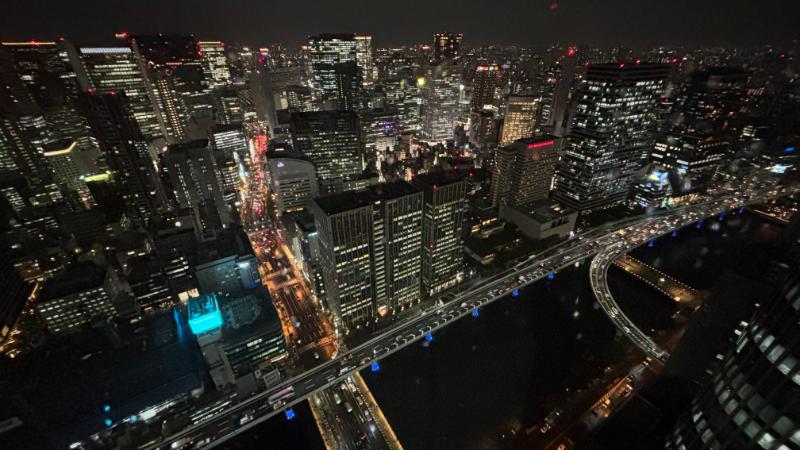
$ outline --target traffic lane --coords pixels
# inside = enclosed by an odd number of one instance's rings
[[[496,287],[502,282],[508,281],[510,275],[517,276],[518,267],[514,267],[512,273],[502,277],[498,280],[491,281],[487,280],[487,284],[483,287]],[[379,358],[400,347],[408,344],[408,340],[402,340],[402,344],[390,346],[388,351],[381,352],[381,354],[375,356]],[[452,313],[445,314],[446,324],[453,320],[456,320],[462,316],[462,314]],[[417,319],[417,320],[412,321],[414,326],[419,325],[420,319],[428,317],[431,313],[427,313]],[[257,397],[263,399],[264,396],[277,391],[277,387],[276,390],[266,392]],[[378,339],[366,342],[363,346],[373,345]],[[537,280],[529,280],[524,283],[520,283],[520,286],[532,282]],[[764,200],[761,199],[754,199],[753,204]],[[256,399],[245,400],[244,405]],[[343,372],[346,372],[353,369],[353,367],[349,367]],[[233,409],[240,410],[239,405]],[[391,334],[395,334],[395,330],[391,330]],[[702,210],[702,209],[698,211],[704,211],[708,212],[708,209]],[[539,261],[535,260],[530,263],[532,264]],[[548,260],[552,257],[547,257],[543,259]],[[467,297],[467,295],[462,295],[462,297]],[[340,376],[345,374],[340,372]],[[641,221],[646,223],[646,220]],[[306,375],[305,374],[300,376],[302,377]]]

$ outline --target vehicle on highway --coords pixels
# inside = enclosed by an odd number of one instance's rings
[[[341,404],[341,398],[338,393],[334,393],[334,400],[337,405]]]
[[[295,396],[295,392],[293,386],[288,386],[283,389],[279,391],[268,397],[268,402],[274,409],[283,405],[286,404],[287,400]]]
[[[345,402],[344,404],[345,410],[346,408],[347,413],[351,413],[353,412],[353,408],[351,404],[349,402]]]

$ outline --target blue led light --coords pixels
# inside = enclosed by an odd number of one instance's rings
[[[677,230],[673,230],[671,236],[673,237],[677,237],[678,233],[677,234]]]
[[[516,297],[519,296],[519,289],[514,289],[512,292],[512,296]]]
[[[719,221],[723,221],[725,218],[725,213],[723,212],[724,213],[720,213],[719,220]]]
[[[551,280],[555,278],[555,273],[553,272],[549,272],[547,276],[547,279]]]
[[[104,423],[106,427],[110,427],[113,423],[111,419],[106,418],[104,421]]]
[[[696,229],[701,229],[703,225],[703,221],[699,221],[696,225]]]
[[[374,373],[376,373],[380,371],[380,365],[377,361],[373,361],[371,365],[371,371]]]
[[[293,409],[294,408],[289,408],[284,412],[287,420],[291,420],[295,418],[295,413]]]
[[[474,308],[472,312],[472,317],[476,317],[475,318],[479,317],[479,312],[477,308]]]
[[[785,153],[793,153],[795,151],[795,147],[791,146],[785,149]]]
[[[132,423],[136,423],[138,419],[138,416],[136,415],[132,415],[131,417],[130,415],[129,421]]]
[[[104,404],[102,408],[104,412],[108,413],[109,412],[111,408],[110,405],[106,404]]]
[[[431,333],[427,333],[425,336],[425,340],[429,342],[433,340],[433,337]]]
[[[745,207],[741,207],[739,210],[739,214],[741,214],[745,212]]]
[[[656,243],[652,240],[648,242],[648,247],[652,248],[653,246],[654,248],[654,243]]]

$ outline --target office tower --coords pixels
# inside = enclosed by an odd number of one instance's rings
[[[577,61],[577,50],[571,47],[567,51],[550,70],[549,78],[555,86],[542,86],[549,91],[544,93],[548,108],[547,117],[542,117],[541,124],[543,130],[552,134],[557,137],[563,137],[568,133],[570,114],[574,102],[570,100],[574,97],[575,83],[575,69]]]
[[[186,210],[175,213],[164,214],[153,217],[149,224],[149,234],[155,246],[155,252],[166,275],[171,294],[174,300],[185,302],[190,298],[198,295],[197,284],[191,269],[196,263],[198,241],[191,212]]]
[[[460,108],[459,101],[464,90],[460,74],[457,68],[444,65],[429,68],[426,76],[422,82],[422,100],[423,114],[422,133],[427,139],[438,142],[453,139],[454,127],[459,117]]]
[[[343,110],[360,110],[362,87],[363,82],[360,69],[355,62],[345,62],[334,65],[334,72],[336,83],[336,88],[337,102],[334,109]]]
[[[311,89],[305,86],[297,85],[288,85],[282,90],[275,93],[277,98],[275,102],[278,109],[283,109],[287,110],[291,113],[298,112],[305,112],[314,110],[313,98]]]
[[[294,149],[301,152],[314,163],[320,184],[324,184],[354,178],[361,174],[362,170],[361,162],[363,152],[361,138],[361,132],[357,115],[350,111],[325,111],[321,112],[308,112],[291,114],[291,133]]]
[[[657,64],[600,64],[590,66],[581,86],[571,134],[557,171],[555,183],[555,198],[566,206],[579,211],[590,210],[615,204],[627,196],[632,176],[642,165],[653,143],[652,130],[655,124],[655,108],[657,99],[662,95],[670,66]]]
[[[470,116],[469,140],[472,145],[479,148],[484,148],[497,142],[497,121],[492,110],[487,109],[473,112]]]
[[[363,77],[363,85],[367,87],[372,85],[374,79],[373,70],[374,70],[372,48],[372,36],[366,35],[355,35],[356,45],[356,61]]]
[[[307,208],[311,199],[319,195],[316,173],[313,163],[301,155],[296,154],[276,153],[268,156],[269,179],[271,187],[270,191],[276,196],[276,207],[279,215],[289,212],[301,211]]]
[[[94,321],[118,317],[132,313],[135,309],[128,294],[124,291],[125,285],[113,269],[100,267],[90,262],[84,262],[73,266],[45,283],[34,307],[50,332],[56,335],[64,335],[77,332]]]
[[[398,115],[398,111],[392,108],[381,108],[360,111],[359,116],[365,148],[369,156],[376,148],[376,144],[381,138],[388,137],[396,138],[400,133],[400,128]]]
[[[236,86],[226,86],[224,85],[215,89],[212,93],[214,116],[215,123],[227,125],[234,124],[240,124],[244,122],[245,112],[242,106],[242,99],[240,95],[240,88]]]
[[[528,138],[534,136],[535,122],[541,100],[538,97],[529,95],[509,95],[506,101],[505,113],[499,145],[503,146],[508,145],[519,139]]]
[[[711,379],[693,399],[690,410],[679,420],[673,433],[667,437],[666,449],[739,448],[787,449],[796,447],[800,440],[798,425],[800,418],[797,399],[800,376],[798,364],[800,357],[800,336],[798,332],[800,317],[800,279],[795,269],[779,294],[761,309],[738,335],[736,343],[721,360]]]
[[[87,201],[90,196],[84,177],[85,178],[95,174],[97,168],[92,166],[81,160],[82,159],[76,150],[76,143],[73,141],[58,141],[44,147],[42,154],[44,157],[48,166],[52,170],[55,182],[61,187],[64,192],[75,192],[82,200]]]
[[[36,106],[26,86],[17,73],[12,52],[6,45],[0,45],[0,113],[4,116],[29,114],[36,111]]]
[[[14,64],[14,70],[27,88],[30,95],[36,105],[43,110],[59,107],[72,103],[76,98],[78,91],[78,85],[76,75],[70,64],[66,50],[60,45],[54,41],[32,41],[22,42],[4,42],[0,44],[7,50]]]
[[[633,205],[645,208],[657,208],[671,206],[670,198],[674,192],[669,179],[669,172],[665,167],[658,164],[655,164],[650,167],[640,180],[635,180],[631,190],[631,201]]]
[[[658,138],[650,154],[650,161],[658,164],[674,176],[676,180],[676,191],[682,193],[698,191],[708,186],[716,174],[718,169],[725,163],[727,158],[733,156],[729,142],[720,139],[716,139],[711,135],[700,133],[689,134],[675,133],[669,133]]]
[[[326,304],[326,294],[322,269],[319,242],[319,238],[313,216],[307,211],[287,214],[284,223],[291,239],[291,247],[293,256],[299,263],[304,277],[309,283],[315,296],[322,304]],[[309,200],[309,211],[311,203]]]
[[[219,41],[200,41],[196,44],[203,63],[203,70],[207,84],[210,89],[215,89],[223,87],[230,83],[230,71],[225,54],[225,47],[223,42]]]
[[[458,33],[442,32],[433,34],[433,41],[434,61],[439,62],[446,59],[458,59],[460,56],[460,49],[463,38],[463,33]]]
[[[675,102],[673,109],[675,114],[671,121],[671,125],[686,131],[712,132],[717,133],[730,127],[740,116],[744,110],[748,94],[748,83],[752,73],[742,69],[722,67],[715,67],[693,72]]]
[[[517,206],[548,199],[556,164],[560,155],[563,140],[549,136],[538,137],[519,140],[496,151],[491,183],[491,199],[494,206],[508,205]]]
[[[168,143],[175,143],[189,138],[189,125],[194,120],[202,120],[204,115],[208,114],[212,108],[207,81],[204,70],[202,56],[194,37],[189,35],[136,35],[131,40],[131,45],[145,75],[161,125],[166,131]]]
[[[478,65],[473,76],[473,90],[470,105],[472,111],[482,110],[486,106],[490,106],[494,104],[494,100],[495,92],[497,88],[500,75],[500,70],[498,65],[495,64],[491,65]]]
[[[88,120],[93,134],[106,158],[118,189],[129,209],[135,212],[144,223],[153,215],[161,211],[167,206],[163,188],[157,175],[148,144],[143,136],[128,106],[127,95],[123,92],[110,92],[106,94],[87,93],[81,96],[81,107]]]
[[[334,313],[338,326],[348,329],[374,321],[378,316],[396,312],[420,300],[420,250],[422,227],[422,195],[417,189],[402,180],[357,191],[350,191],[313,199],[312,209],[319,238],[321,264],[325,282],[328,305]]]
[[[98,94],[105,94],[121,91],[125,93],[132,114],[146,140],[163,138],[165,131],[160,124],[140,66],[130,46],[116,46],[112,47],[79,47],[79,61],[74,61],[72,65],[83,69],[77,69],[83,90],[92,90]],[[85,77],[81,76],[81,70],[85,71]]]
[[[167,277],[156,255],[152,253],[147,255],[136,257],[129,261],[125,276],[138,307],[145,312],[156,309],[170,306],[172,302],[172,298]]]
[[[462,238],[467,204],[467,183],[458,173],[449,172],[433,172],[415,177],[412,182],[415,186],[423,191],[424,204],[422,246],[422,284],[424,296],[431,297],[460,283],[464,278],[464,247]]]
[[[351,34],[324,34],[309,37],[309,53],[312,85],[317,95],[318,102],[325,109],[335,109],[340,107],[342,94],[339,89],[347,79],[348,75],[352,76],[354,71],[359,72],[358,65],[354,68],[346,63],[357,64],[357,43],[355,36]]]
[[[249,153],[243,127],[239,124],[225,125],[220,125],[214,126],[209,135],[210,142],[215,152],[228,157],[234,157],[238,163],[242,163]]]
[[[207,139],[200,139],[178,144],[169,145],[163,159],[163,164],[168,175],[176,204],[179,208],[189,208],[193,210],[197,221],[202,217],[201,212],[209,212],[209,206],[215,212],[223,226],[230,224],[232,219],[230,210],[223,197],[213,154]],[[202,234],[214,233],[221,230],[203,229]],[[213,219],[211,224],[216,223]]]

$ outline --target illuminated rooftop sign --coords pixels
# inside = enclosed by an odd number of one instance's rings
[[[546,141],[540,142],[529,144],[528,143],[527,149],[531,150],[552,145],[554,144],[554,140],[548,140]]]
[[[211,293],[198,297],[190,299],[188,305],[189,325],[193,334],[198,335],[222,327],[223,322],[217,299],[215,294]]]

